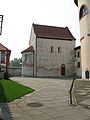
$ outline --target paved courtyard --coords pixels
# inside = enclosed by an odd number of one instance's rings
[[[32,78],[16,77],[11,78],[11,79],[16,81],[24,85],[32,88],[36,90],[32,93],[28,94],[25,96],[12,102],[8,103],[6,103],[0,104],[0,114],[3,118],[3,120],[90,120],[90,110],[86,109],[83,107],[79,105],[77,106],[71,106],[69,103],[69,92],[72,81],[72,80],[57,79],[45,78]]]
[[[90,110],[90,80],[76,80],[75,82],[75,86],[74,91],[75,97],[77,101],[78,104]]]

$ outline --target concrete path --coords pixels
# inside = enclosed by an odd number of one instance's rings
[[[26,78],[14,77],[10,79],[12,79],[24,85],[32,88],[36,90],[34,92],[12,102],[4,104],[4,103],[0,105],[1,109],[1,115],[2,115],[4,120],[90,120],[90,110],[84,108],[80,106],[71,106],[69,103],[69,92],[70,86],[72,81],[70,80],[51,79],[47,78]]]

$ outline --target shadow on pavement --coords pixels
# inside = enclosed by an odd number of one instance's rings
[[[12,120],[11,114],[8,104],[8,102],[5,102],[1,100],[1,97],[0,100],[1,101],[3,102],[0,102],[0,120]],[[7,100],[3,87],[1,81],[0,83],[0,96],[4,96],[3,97],[5,101]]]

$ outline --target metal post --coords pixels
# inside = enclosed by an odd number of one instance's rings
[[[70,103],[71,105],[73,101],[72,98],[73,100],[72,96],[72,92],[75,79],[76,78],[74,78],[71,85],[70,92],[69,91],[70,95]]]

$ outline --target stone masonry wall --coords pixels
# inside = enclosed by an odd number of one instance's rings
[[[51,76],[52,77],[56,77],[61,76],[61,65],[64,64],[65,64],[66,72],[66,76],[72,76],[74,73],[74,65],[73,52],[75,45],[75,41],[73,40],[74,41],[60,40],[44,39],[38,38],[37,41],[37,75],[38,77],[43,76],[43,77],[47,76],[47,77]],[[51,54],[51,46],[53,46],[53,51]],[[58,54],[58,47],[60,47],[60,51]]]

